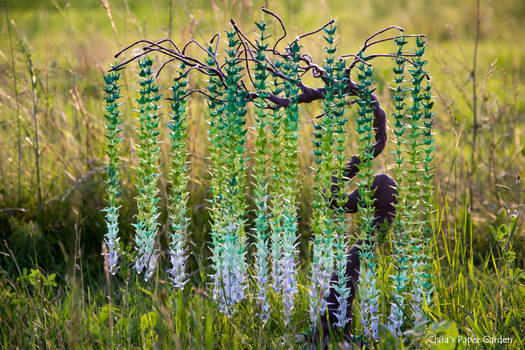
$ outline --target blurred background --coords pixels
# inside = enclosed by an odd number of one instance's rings
[[[9,246],[20,266],[39,266],[45,270],[63,272],[72,256],[82,255],[86,275],[102,272],[101,244],[105,230],[104,215],[104,120],[102,106],[103,73],[108,69],[116,52],[136,40],[170,38],[180,44],[193,38],[205,44],[216,32],[228,31],[230,18],[234,18],[247,35],[254,37],[254,21],[262,18],[260,7],[264,6],[279,14],[286,25],[291,38],[318,28],[333,18],[338,21],[340,54],[356,53],[369,35],[392,24],[404,27],[407,33],[424,33],[428,37],[427,68],[432,77],[436,119],[436,200],[445,234],[453,238],[455,231],[461,229],[470,232],[475,262],[485,261],[488,252],[498,248],[496,234],[499,227],[509,223],[511,217],[523,211],[523,173],[525,149],[524,84],[525,50],[523,46],[525,13],[525,0],[479,1],[479,12],[476,1],[427,0],[369,1],[327,0],[311,1],[199,0],[76,0],[70,1],[0,0],[0,234],[2,251]],[[206,210],[208,174],[207,169],[206,106],[202,97],[194,96],[191,103],[190,142],[191,162],[190,207],[194,256],[205,256],[209,221]],[[123,148],[123,207],[121,211],[121,230],[124,242],[131,242],[135,195],[134,174],[137,115],[133,110],[136,97],[135,65],[131,63],[125,71]],[[301,165],[304,175],[300,199],[301,213],[302,250],[306,255],[311,195],[311,120],[322,107],[315,103],[302,107]],[[389,86],[392,80],[390,59],[374,60],[379,98],[388,114],[392,109]],[[520,219],[513,238],[518,266],[524,267],[525,237]],[[323,56],[321,35],[302,43],[317,63],[322,63]],[[376,163],[378,171],[392,173],[391,142]],[[170,86],[171,68],[161,73],[160,84],[165,89]],[[193,87],[205,87],[207,78],[194,74],[190,82]],[[5,271],[14,271],[11,258],[1,255],[0,260]],[[165,216],[166,182],[161,180],[161,205]],[[394,52],[392,45],[386,44],[375,50],[385,53]],[[349,140],[348,156],[356,153],[355,141]],[[166,147],[163,147],[161,166],[165,173]],[[165,122],[160,136],[167,141]],[[163,226],[161,244],[167,243]],[[279,26],[273,22],[274,33],[278,34]]]

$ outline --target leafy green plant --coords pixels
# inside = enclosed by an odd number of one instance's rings
[[[224,233],[222,229],[224,225],[222,214],[223,210],[223,204],[221,188],[224,186],[225,176],[224,158],[221,155],[220,150],[223,145],[224,139],[223,135],[225,128],[223,116],[224,106],[223,99],[224,91],[219,78],[210,75],[209,83],[207,87],[210,97],[207,101],[209,110],[208,129],[210,168],[209,167],[210,178],[211,206],[210,210],[211,228],[211,245],[210,249],[212,254],[210,258],[213,271],[212,275],[213,295],[214,300],[219,300],[221,293],[221,282],[223,267],[223,262],[222,253],[224,249]],[[214,64],[213,53],[213,47],[208,47],[209,64]]]
[[[337,285],[333,286],[337,294],[338,308],[336,315],[337,319],[336,325],[343,330],[351,320],[348,316],[347,308],[351,306],[347,303],[350,296],[352,287],[348,287],[349,277],[347,274],[347,252],[349,247],[348,226],[348,221],[345,217],[345,212],[344,207],[346,200],[346,192],[344,186],[340,186],[336,195],[337,207],[334,214],[335,228],[335,240],[334,244],[335,252],[335,271],[337,278]],[[347,86],[348,78],[346,75],[346,65],[345,61],[340,59],[336,62],[335,69],[335,83],[336,91],[334,102],[335,107],[333,112],[335,121],[334,135],[335,141],[334,159],[337,183],[343,183],[345,179],[345,172],[347,156],[346,154],[347,132],[345,128],[348,122],[348,118],[345,114],[345,109],[348,97],[346,95],[344,87]]]
[[[433,153],[434,149],[432,131],[433,121],[431,87],[427,73],[422,69],[426,62],[422,59],[425,49],[425,44],[422,38],[416,38],[416,46],[410,71],[411,79],[409,88],[405,87],[405,67],[406,59],[401,56],[404,46],[407,42],[405,36],[401,35],[395,39],[398,50],[395,57],[394,78],[396,85],[393,96],[395,125],[396,147],[394,154],[396,177],[399,184],[399,193],[396,208],[397,215],[394,221],[393,244],[395,256],[396,275],[392,276],[393,290],[389,323],[395,334],[401,335],[406,307],[411,306],[415,324],[425,323],[427,319],[424,309],[428,310],[432,302],[433,286],[431,279],[431,242],[435,228],[433,204]],[[407,108],[405,101],[408,92],[410,93],[411,105]],[[422,86],[425,79],[426,85]]]
[[[280,110],[276,109],[272,111],[270,122],[271,132],[270,138],[271,148],[271,160],[270,164],[271,176],[270,201],[270,238],[270,248],[272,288],[275,292],[280,292],[282,284],[281,280],[282,276],[280,261],[282,256],[283,242],[282,238],[283,234],[283,227],[282,222],[284,213],[283,190],[283,180],[284,180],[282,147],[284,130],[283,114]],[[282,90],[282,85],[276,76],[273,74],[273,86],[272,93],[277,94]],[[280,61],[276,61],[276,66],[280,66]]]
[[[397,47],[397,57],[395,57],[395,66],[393,69],[395,86],[393,95],[394,109],[393,117],[395,118],[394,128],[395,140],[394,163],[394,168],[398,185],[398,192],[396,210],[396,216],[394,220],[392,235],[392,240],[393,250],[395,257],[395,264],[396,274],[392,276],[393,289],[390,316],[389,317],[389,324],[395,334],[399,336],[404,322],[404,314],[406,306],[405,302],[407,298],[408,287],[410,282],[409,269],[410,269],[409,260],[408,242],[409,236],[407,230],[408,224],[406,216],[407,215],[406,180],[406,168],[403,163],[405,159],[404,137],[406,130],[407,120],[405,99],[407,90],[403,84],[405,81],[405,64],[406,60],[401,56],[403,49],[407,42],[406,37],[402,36],[395,40]]]
[[[155,79],[152,72],[153,61],[149,58],[139,59],[139,97],[137,101],[140,107],[138,111],[140,124],[139,135],[139,142],[137,152],[138,157],[137,176],[137,188],[138,192],[136,221],[133,225],[135,229],[135,240],[138,251],[135,267],[139,274],[146,268],[145,277],[146,281],[151,278],[156,269],[158,254],[155,247],[159,224],[158,219],[160,215],[157,182],[160,175],[158,165],[160,146],[158,141],[159,131],[159,121],[158,102],[161,98],[159,87],[155,83]]]
[[[313,210],[312,216],[313,250],[312,255],[311,274],[312,286],[310,290],[310,319],[312,323],[316,323],[320,314],[325,313],[327,304],[325,299],[330,289],[330,277],[333,269],[334,259],[333,245],[334,241],[334,224],[332,212],[328,202],[323,193],[330,193],[331,177],[334,169],[332,160],[334,139],[334,108],[333,104],[335,99],[335,78],[334,65],[336,48],[334,36],[335,26],[325,30],[327,35],[325,39],[328,45],[325,49],[327,55],[324,67],[328,76],[325,83],[326,95],[323,101],[324,113],[322,117],[314,121],[313,149],[315,164]]]
[[[255,129],[256,135],[254,144],[255,148],[254,152],[255,164],[254,174],[255,180],[255,187],[254,191],[256,211],[255,228],[255,277],[257,288],[257,299],[260,304],[262,321],[268,319],[270,311],[270,306],[268,301],[267,290],[269,282],[269,250],[268,245],[269,229],[269,209],[270,185],[269,183],[270,175],[267,169],[269,161],[269,141],[267,136],[268,116],[264,110],[266,90],[267,90],[267,64],[265,61],[266,51],[268,47],[266,34],[265,31],[267,26],[262,20],[256,24],[259,31],[260,39],[256,41],[257,45],[257,53],[256,58],[258,61],[255,66],[255,85],[257,89],[258,99],[255,109]]]
[[[429,139],[425,143],[423,139],[423,129],[421,123],[423,117],[431,119],[430,87],[427,94],[423,89],[422,83],[426,76],[426,72],[422,69],[426,62],[422,60],[425,49],[425,43],[423,39],[417,37],[413,70],[409,70],[412,77],[410,94],[412,101],[409,118],[410,122],[410,132],[408,132],[408,165],[407,169],[408,185],[407,191],[409,223],[410,245],[411,254],[412,286],[411,290],[413,315],[416,323],[424,322],[426,318],[423,308],[423,304],[431,302],[425,299],[425,291],[431,291],[430,277],[426,272],[426,265],[430,259],[427,258],[428,250],[426,244],[428,240],[424,236],[430,236],[424,225],[427,220],[420,215],[421,209],[428,213],[427,203],[423,199],[432,198],[430,194],[424,196],[422,192],[424,180],[431,179],[431,148],[427,154],[428,159],[422,169],[423,151],[421,146],[427,143],[431,147],[431,132],[427,131]],[[429,126],[431,128],[431,120],[428,120]],[[426,189],[430,188],[429,184]]]
[[[359,176],[358,191],[359,195],[358,208],[360,224],[359,238],[362,243],[360,251],[361,266],[358,289],[360,298],[360,321],[365,333],[377,341],[378,337],[379,313],[379,291],[377,287],[377,274],[378,266],[374,243],[374,215],[373,198],[374,190],[372,186],[374,176],[372,167],[373,153],[373,123],[371,99],[374,69],[362,62],[358,66],[358,80],[357,84],[359,91],[358,110],[356,120],[356,129],[359,136],[359,150],[363,160],[359,165]]]
[[[187,216],[188,187],[188,178],[187,141],[188,137],[187,128],[187,78],[184,72],[185,64],[180,67],[181,72],[178,77],[174,79],[172,89],[173,95],[169,99],[172,113],[168,114],[171,118],[169,123],[171,148],[170,156],[171,160],[171,168],[169,174],[169,180],[172,186],[169,198],[169,216],[168,221],[171,229],[170,238],[170,246],[169,250],[171,267],[168,271],[172,284],[177,288],[182,288],[187,281],[187,276],[185,270],[187,258],[186,248],[187,240],[189,234],[188,229],[190,220]]]
[[[241,69],[240,63],[236,58],[236,48],[238,44],[235,31],[231,31],[227,33],[228,45],[225,71],[226,73],[224,96],[224,104],[217,131],[212,136],[218,135],[218,139],[211,138],[215,160],[221,159],[219,165],[223,168],[214,175],[218,176],[213,192],[214,200],[218,205],[211,209],[216,211],[213,216],[215,220],[212,247],[214,255],[213,259],[215,267],[214,282],[214,296],[219,303],[219,307],[228,315],[232,315],[234,305],[245,297],[246,261],[246,240],[244,228],[246,210],[245,193],[246,161],[244,157],[247,128],[245,128],[246,120],[246,94],[238,90]],[[209,87],[214,92],[219,87]],[[210,83],[220,84],[215,79]]]
[[[283,155],[283,194],[282,199],[285,205],[282,218],[282,256],[278,262],[279,268],[282,295],[283,311],[287,324],[294,308],[294,297],[297,292],[298,254],[297,250],[298,240],[297,228],[298,224],[296,199],[298,191],[299,179],[297,157],[298,159],[298,144],[299,114],[298,97],[299,89],[297,85],[299,76],[298,71],[300,52],[300,47],[297,40],[288,45],[289,55],[283,64],[283,70],[291,78],[284,81],[284,94],[291,101],[286,109],[283,127],[283,143],[282,147]]]
[[[120,125],[122,122],[118,101],[120,97],[120,87],[118,84],[121,73],[118,72],[124,68],[120,67],[104,76],[105,84],[104,89],[105,95],[105,111],[104,116],[106,120],[106,153],[109,159],[107,163],[107,178],[106,182],[107,202],[108,207],[104,209],[106,218],[107,232],[105,236],[105,241],[108,250],[107,261],[109,272],[115,275],[118,269],[118,262],[120,250],[118,232],[119,234],[119,224],[118,222],[121,199],[119,195],[119,163],[120,159],[119,152],[119,145],[122,140],[120,136],[121,129]],[[114,67],[118,66],[117,62]]]
[[[347,133],[345,129],[347,122],[345,114],[346,95],[345,88],[348,83],[348,79],[345,75],[346,62],[341,59],[336,60],[336,54],[335,33],[337,26],[332,24],[324,29],[327,45],[324,69],[326,73],[325,86],[324,113],[314,125],[314,140],[313,138],[315,164],[314,187],[315,195],[313,203],[314,207],[312,223],[312,230],[314,234],[313,247],[312,276],[312,287],[310,291],[310,320],[315,323],[319,314],[326,311],[327,303],[325,299],[330,289],[334,288],[337,294],[338,308],[336,314],[338,327],[344,328],[349,321],[347,314],[348,300],[351,289],[347,286],[348,278],[346,270],[348,244],[346,236],[347,226],[347,221],[344,215],[344,207],[346,195],[344,186],[340,186],[333,199],[338,204],[333,211],[324,194],[332,192],[332,176],[336,177],[338,183],[343,183],[346,159],[345,148]],[[330,278],[334,268],[334,263],[337,280],[336,285],[330,286]]]
[[[434,128],[434,114],[432,111],[434,103],[432,100],[432,86],[427,72],[425,72],[425,84],[422,95],[423,115],[422,148],[423,152],[422,187],[423,195],[421,200],[423,209],[423,225],[422,232],[424,251],[423,259],[424,269],[423,293],[427,307],[432,304],[434,288],[430,271],[433,258],[432,256],[431,247],[434,234],[433,233],[436,229],[436,214],[433,191],[436,186],[434,179],[435,169],[434,164],[434,150],[435,148],[433,132]],[[417,49],[416,56],[426,46],[423,40],[416,40]],[[421,66],[428,63],[425,61],[421,61]]]

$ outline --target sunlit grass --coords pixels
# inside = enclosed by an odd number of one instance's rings
[[[31,54],[37,93],[37,115],[33,114],[32,81],[27,64],[27,57],[13,32],[14,56],[10,57],[9,40],[0,40],[0,221],[1,248],[0,309],[0,334],[3,347],[94,348],[149,348],[157,343],[160,348],[247,348],[294,347],[296,335],[309,330],[308,291],[300,288],[294,300],[296,310],[287,326],[283,323],[279,298],[269,293],[268,298],[272,312],[267,323],[261,322],[253,295],[248,295],[230,319],[220,313],[208,294],[210,218],[208,209],[209,159],[205,120],[208,111],[204,101],[193,97],[188,109],[189,176],[188,199],[191,239],[187,269],[190,279],[182,292],[172,289],[165,274],[169,256],[161,255],[159,276],[146,284],[133,270],[131,260],[122,260],[121,277],[107,279],[103,272],[101,245],[105,231],[104,212],[104,126],[101,77],[117,50],[140,37],[155,39],[171,35],[177,43],[194,37],[204,43],[234,17],[243,28],[253,28],[252,22],[260,19],[260,1],[202,1],[172,2],[171,29],[168,2],[110,1],[118,35],[117,41],[104,9],[95,1],[49,2],[27,6],[8,1],[9,18],[14,21]],[[523,211],[524,101],[524,79],[525,53],[519,39],[523,37],[523,4],[519,1],[482,2],[482,29],[478,55],[478,95],[480,124],[474,181],[474,211],[468,209],[467,197],[472,125],[472,95],[470,73],[474,43],[475,6],[470,2],[440,1],[403,1],[394,6],[388,1],[363,2],[353,6],[345,0],[313,2],[278,2],[269,5],[291,24],[289,37],[324,24],[331,16],[339,19],[340,52],[355,53],[366,36],[387,25],[398,24],[410,32],[427,33],[430,72],[435,96],[437,189],[433,198],[438,216],[433,243],[434,302],[430,310],[432,329],[425,331],[412,324],[408,342],[421,342],[427,348],[430,334],[470,337],[511,337],[513,348],[523,348],[524,318],[524,283],[525,239],[521,217],[512,216]],[[123,103],[121,180],[123,206],[120,210],[120,232],[126,258],[132,250],[134,203],[135,196],[136,134],[134,69],[123,73]],[[298,196],[301,265],[298,278],[302,286],[308,285],[307,261],[311,261],[312,171],[312,119],[322,111],[321,103],[300,108],[301,130],[299,137],[299,174],[304,175]],[[390,92],[392,62],[386,61],[376,71],[377,94],[390,119],[389,143],[373,170],[393,174],[393,105]],[[386,264],[393,249],[385,240],[377,250],[379,265],[377,287],[385,292],[390,276],[396,272]],[[169,185],[165,178],[160,178],[161,222],[166,223]],[[322,62],[321,37],[304,43],[304,50],[313,53],[315,62]],[[161,159],[169,159],[169,135],[165,127],[159,137],[162,141]],[[380,328],[381,347],[400,347],[395,338]],[[159,78],[159,86],[170,86],[175,73],[167,71]],[[22,148],[19,154],[17,143],[17,101],[20,112]],[[207,82],[196,74],[189,77],[190,86],[205,88]],[[348,155],[357,153],[357,138],[348,140]],[[8,34],[2,1],[0,33]],[[165,226],[159,232],[162,247],[169,246]],[[248,131],[247,147],[251,153],[256,133]],[[17,94],[13,88],[11,57],[15,63]],[[388,315],[391,306],[382,300],[379,312]],[[35,154],[35,120],[38,125],[39,147]],[[354,313],[354,331],[359,327],[357,304]],[[42,212],[39,216],[38,188],[42,191]],[[248,107],[248,124],[253,125],[253,108]],[[502,344],[481,344],[487,348],[507,348]],[[166,125],[169,115],[163,114],[160,121]],[[269,30],[276,35],[279,28],[275,24]],[[21,197],[18,201],[18,179],[21,183]],[[19,155],[22,165],[19,176],[17,164]],[[40,182],[35,164],[39,160]],[[351,226],[354,235],[359,228]]]

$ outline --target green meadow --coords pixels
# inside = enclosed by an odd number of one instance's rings
[[[426,69],[431,77],[434,106],[434,188],[430,197],[435,210],[430,267],[434,285],[433,303],[425,309],[430,322],[425,326],[406,319],[404,337],[398,337],[380,326],[378,342],[366,342],[370,349],[471,349],[525,349],[525,234],[524,227],[525,101],[525,2],[521,0],[479,1],[479,12],[476,1],[430,0],[369,1],[327,0],[306,1],[204,0],[71,0],[0,0],[0,345],[6,349],[268,349],[309,348],[298,338],[310,329],[308,290],[309,267],[312,260],[312,223],[314,192],[313,124],[323,108],[321,101],[300,105],[297,191],[299,251],[298,293],[289,323],[281,318],[282,300],[270,292],[271,315],[262,323],[251,290],[230,317],[220,312],[211,295],[210,143],[207,134],[208,107],[203,95],[193,94],[188,101],[188,210],[190,239],[187,269],[189,280],[182,290],[174,289],[167,278],[167,266],[170,139],[166,122],[174,68],[167,65],[158,78],[161,95],[159,179],[159,244],[163,249],[154,278],[146,282],[133,268],[137,183],[138,106],[137,63],[130,63],[121,74],[122,113],[120,238],[124,249],[119,272],[114,277],[105,271],[102,244],[106,231],[105,212],[106,150],[103,79],[119,50],[140,39],[159,40],[167,37],[182,45],[192,39],[206,44],[215,33],[229,31],[231,17],[249,37],[255,38],[255,22],[262,19],[261,6],[279,14],[286,26],[289,38],[318,29],[334,17],[338,24],[337,45],[340,54],[357,53],[368,36],[390,25],[402,26],[407,34],[426,34]],[[374,161],[374,173],[394,174],[393,59],[387,57],[374,59],[376,94],[388,117],[388,141],[384,152]],[[379,314],[389,315],[394,237],[388,232],[377,238]],[[324,57],[322,33],[302,41],[303,51],[311,54],[313,61],[322,64]],[[253,105],[248,106],[247,148],[250,153],[256,140]],[[193,71],[188,78],[190,88],[206,89],[208,78]],[[254,159],[247,159],[247,191],[253,193]],[[359,153],[358,137],[349,137],[345,152],[349,157]],[[280,35],[278,24],[267,15],[263,19],[270,25],[271,41]],[[334,334],[325,346],[334,350],[343,347],[343,339]],[[378,53],[394,53],[395,45],[388,41],[372,50]],[[248,226],[253,226],[255,204],[248,193]],[[252,235],[247,237],[248,256],[255,250]],[[351,334],[360,336],[356,311]],[[321,86],[319,80],[307,76],[304,81],[315,87]],[[157,70],[164,58],[160,55],[152,55]],[[354,221],[348,227],[353,238],[358,236]],[[347,109],[352,127],[356,107]],[[193,46],[188,53],[201,57],[201,53]]]

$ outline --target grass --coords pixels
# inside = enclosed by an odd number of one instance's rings
[[[168,258],[162,254],[157,278],[147,284],[132,272],[130,259],[116,278],[105,276],[100,252],[105,229],[104,208],[104,123],[101,99],[102,75],[119,47],[142,37],[157,39],[171,33],[176,43],[194,37],[202,41],[225,29],[230,16],[243,28],[253,28],[252,22],[259,19],[260,1],[195,1],[181,2],[109,1],[115,30],[99,2],[70,1],[42,2],[7,1],[6,16],[16,24],[17,33],[2,20],[0,31],[11,39],[0,41],[0,235],[2,242],[0,261],[0,337],[4,348],[151,348],[155,343],[160,348],[294,348],[296,335],[309,329],[307,290],[300,287],[291,321],[286,327],[280,317],[281,306],[274,296],[269,297],[273,312],[266,324],[260,324],[252,294],[229,320],[219,312],[208,296],[209,253],[206,247],[209,236],[207,147],[204,103],[190,101],[188,127],[191,168],[188,203],[192,244],[188,268],[190,280],[182,292],[172,290],[164,273]],[[270,5],[290,24],[291,35],[316,28],[335,15],[342,33],[339,48],[354,53],[367,35],[386,25],[399,24],[411,32],[427,33],[429,58],[436,104],[436,190],[433,200],[439,214],[433,240],[434,305],[429,311],[433,322],[429,331],[412,324],[408,340],[428,347],[431,334],[478,339],[484,348],[523,348],[525,331],[524,296],[525,235],[519,214],[523,212],[524,98],[525,53],[518,40],[525,32],[520,24],[525,18],[525,6],[519,1],[481,2],[479,42],[477,48],[477,97],[473,97],[471,75],[476,39],[476,7],[474,2],[436,1],[402,1],[394,7],[387,1],[363,2],[350,9],[347,1],[281,2]],[[135,151],[137,120],[133,111],[136,93],[131,70],[124,73],[123,135],[121,232],[123,242],[131,243],[136,179],[132,168],[138,163]],[[299,163],[302,185],[299,195],[301,268],[298,276],[301,286],[306,285],[310,246],[310,227],[312,192],[311,120],[323,107],[318,104],[302,107]],[[387,294],[380,303],[380,312],[389,314],[388,291],[392,245],[386,240],[379,246],[381,269],[378,273],[378,288]],[[377,64],[377,93],[393,124],[389,83],[392,62]],[[393,174],[393,132],[386,149],[376,165],[376,171]],[[167,179],[160,177],[161,223],[166,223],[168,190]],[[319,37],[304,44],[318,63],[322,60]],[[398,348],[402,345],[387,333],[380,333],[380,348]],[[491,344],[483,341],[485,336],[512,338],[513,344]],[[476,146],[472,148],[474,105],[478,104]],[[168,87],[171,72],[165,71],[158,84]],[[202,79],[192,74],[189,85],[204,87]],[[164,146],[170,145],[166,127],[160,135]],[[163,246],[168,247],[165,226],[159,232]],[[358,143],[351,139],[348,152],[355,155]],[[163,147],[160,157],[167,160],[169,147]],[[251,149],[255,135],[249,134],[247,145]]]
[[[217,307],[207,294],[208,288],[201,270],[182,291],[172,289],[160,270],[155,282],[144,283],[141,276],[136,275],[129,260],[121,265],[122,270],[116,279],[104,279],[102,275],[96,280],[85,277],[81,256],[69,259],[76,264],[66,275],[47,274],[38,269],[20,271],[17,278],[2,271],[0,302],[3,326],[1,332],[2,342],[7,349],[14,344],[22,348],[41,346],[49,348],[150,348],[155,345],[161,348],[229,348],[288,348],[297,346],[295,335],[305,332],[309,326],[307,290],[301,288],[296,299],[296,308],[290,323],[286,327],[279,311],[282,305],[274,298],[270,298],[272,313],[266,322],[262,324],[255,308],[256,301],[250,297],[239,305],[237,311],[229,318],[217,311]],[[483,348],[507,348],[507,344],[489,344],[490,336],[499,339],[512,339],[512,348],[520,349],[524,344],[521,336],[523,329],[523,289],[516,269],[495,252],[488,253],[484,266],[476,266],[469,251],[473,249],[469,241],[472,231],[460,228],[453,237],[446,238],[448,227],[440,225],[433,242],[443,242],[443,246],[434,245],[436,259],[431,272],[435,279],[434,305],[430,311],[432,321],[428,332],[414,324],[407,337],[409,344],[420,343],[426,348],[431,347],[430,338],[447,336],[456,339],[479,339]],[[401,344],[394,336],[380,329],[380,348],[399,348]],[[392,271],[388,269],[379,271],[379,280],[384,282]],[[337,349],[341,340],[335,337],[330,345]],[[383,303],[379,310],[384,313],[388,312],[390,306]],[[459,348],[467,348],[467,344],[459,340]],[[299,279],[303,284],[306,278],[302,274]]]

